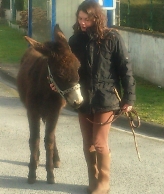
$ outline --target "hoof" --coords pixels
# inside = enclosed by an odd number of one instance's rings
[[[30,184],[34,184],[36,181],[36,171],[29,171],[28,177],[28,181],[26,181]]]
[[[50,184],[54,184],[55,182],[54,177],[50,177],[52,178],[47,178],[47,183]]]
[[[27,182],[29,183],[27,184],[34,184],[36,182],[36,178],[28,178]]]
[[[91,194],[91,192],[89,188],[87,188],[87,194]]]
[[[53,171],[49,171],[51,172],[47,172],[47,183],[50,184],[54,184],[55,183],[54,178],[54,176]]]
[[[37,168],[39,165],[39,159],[37,162]]]
[[[60,161],[56,161],[55,163],[54,161],[54,168],[59,168],[61,163]]]

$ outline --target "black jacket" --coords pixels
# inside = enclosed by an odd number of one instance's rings
[[[104,32],[105,34],[105,38],[101,40],[100,44],[97,44],[96,38],[90,34],[84,32],[80,32],[70,37],[69,44],[73,52],[79,60],[81,62],[81,66],[79,70],[80,82],[81,86],[82,94],[84,98],[84,102],[82,106],[79,110],[85,113],[98,112],[103,112],[120,109],[120,106],[126,103],[126,104],[133,105],[135,98],[135,81],[133,77],[132,71],[132,67],[130,62],[128,54],[123,41],[121,37],[117,31],[113,29]],[[115,87],[122,99],[121,104],[120,103],[118,99],[113,90]],[[122,90],[122,95],[120,94]]]

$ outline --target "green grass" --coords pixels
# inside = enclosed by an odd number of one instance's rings
[[[136,93],[137,99],[135,104],[135,108],[142,120],[149,122],[153,122],[155,123],[164,125],[164,88],[159,87],[155,85],[140,78],[136,78],[136,82],[137,84],[136,89]]]
[[[137,99],[134,107],[143,121],[151,122],[164,125],[164,88],[159,88],[159,87],[148,82],[143,80],[143,79],[136,77],[137,86],[136,87],[136,93]],[[6,64],[10,64],[17,66],[19,63],[20,59],[22,56],[27,47],[27,44],[23,37],[24,35],[16,30],[13,29],[4,24],[0,24],[0,63]]]
[[[24,52],[27,48],[27,44],[24,38],[24,34],[15,29],[13,29],[6,24],[2,23],[2,25],[0,22],[0,63],[7,64],[17,64],[19,63],[22,56]]]
[[[150,0],[120,0],[120,14],[121,26],[125,26],[134,28],[138,28],[153,31],[158,31],[164,33],[164,1],[162,0],[158,0],[152,1],[152,5]],[[140,78],[136,78],[137,85],[136,90],[137,99],[135,104],[135,108],[140,116],[142,120],[155,123],[164,125],[164,89],[145,81],[144,80]],[[130,2],[130,4],[127,3]]]

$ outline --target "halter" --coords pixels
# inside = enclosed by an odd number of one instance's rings
[[[76,90],[80,88],[80,84],[76,84],[76,85],[70,88],[63,91],[61,90],[60,89],[54,80],[51,72],[50,69],[49,64],[48,67],[48,76],[50,83],[52,83],[55,87],[56,91],[66,100],[65,96],[64,95],[74,90]]]

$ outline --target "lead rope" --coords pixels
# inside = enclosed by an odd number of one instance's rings
[[[138,145],[136,140],[136,136],[135,133],[134,128],[136,128],[140,126],[140,118],[137,113],[133,108],[131,111],[127,112],[125,112],[125,115],[128,117],[131,129],[133,134],[135,146],[139,161],[141,161],[140,152],[139,154]],[[133,121],[132,113],[130,112],[133,112],[137,117],[138,121],[138,125],[136,126]],[[121,99],[115,87],[114,90],[114,91],[116,95],[120,102],[121,102]]]
[[[94,122],[87,118],[86,119],[93,124],[102,125],[110,124],[112,123],[119,117],[123,114],[125,114],[127,117],[129,121],[129,122],[132,132],[134,139],[135,146],[139,161],[141,161],[140,152],[139,154],[138,145],[136,139],[136,135],[134,129],[134,128],[138,128],[140,125],[140,118],[137,113],[133,108],[132,110],[128,112],[120,111],[118,115],[116,117],[114,114],[114,117],[110,122],[110,119],[113,115],[112,115],[103,123],[98,123]],[[121,99],[115,87],[113,90],[115,93],[115,94],[120,102],[121,102]],[[133,120],[132,112],[137,118],[137,120],[138,124],[136,126]]]

